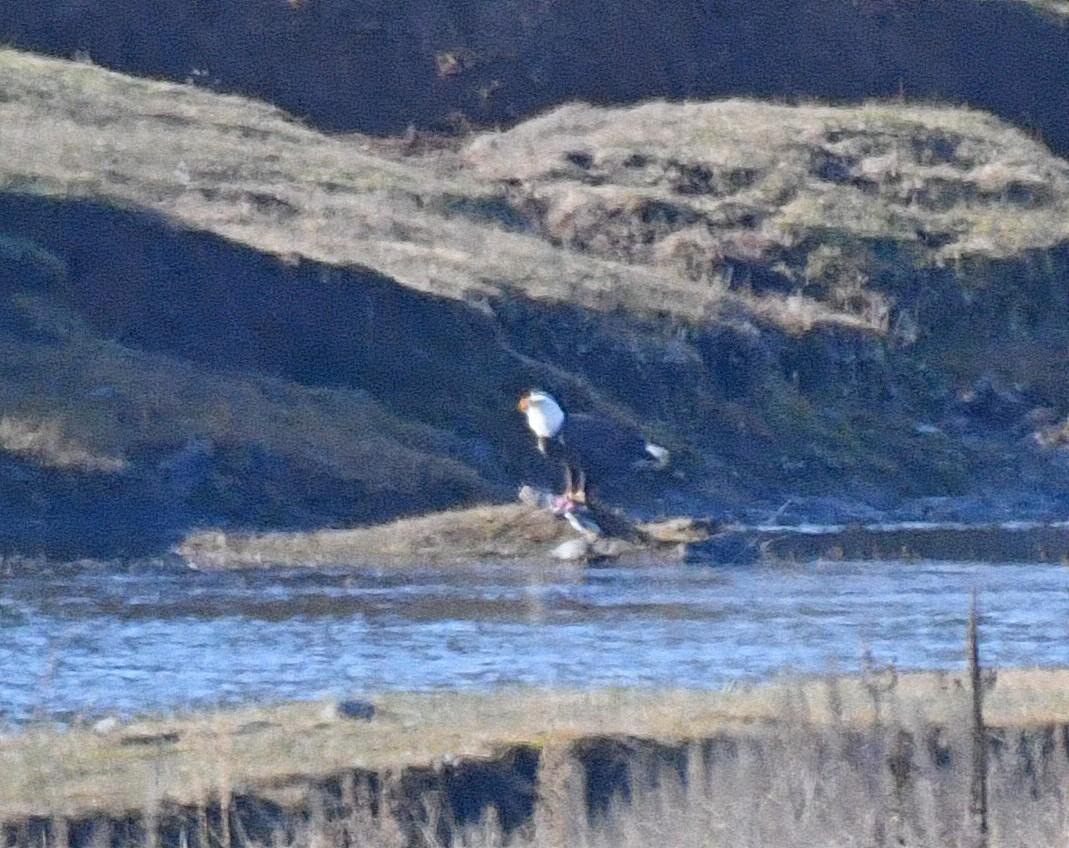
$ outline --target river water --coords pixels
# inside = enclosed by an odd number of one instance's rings
[[[488,688],[510,685],[581,687],[624,686],[714,688],[791,672],[856,671],[870,663],[909,669],[962,667],[965,626],[972,589],[979,593],[983,660],[992,665],[1069,665],[1069,568],[1052,563],[987,564],[883,561],[762,565],[523,569],[490,565],[458,572],[307,570],[204,573],[158,563],[58,568],[44,574],[0,577],[0,720],[11,723],[38,717],[121,715],[263,700],[367,695],[389,689]]]

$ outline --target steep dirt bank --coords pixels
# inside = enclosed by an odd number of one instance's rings
[[[345,0],[247,0],[219,5],[166,0],[147,5],[126,0],[17,0],[0,8],[0,41],[68,57],[80,52],[104,65],[136,74],[184,80],[265,98],[322,127],[400,133],[411,123],[421,127],[512,122],[573,98],[622,104],[652,97],[704,99],[736,94],[783,98],[827,98],[844,101],[901,96],[972,104],[1040,133],[1059,151],[1069,150],[1069,31],[1064,24],[1066,4],[979,0],[805,0],[733,0],[676,2],[656,9],[639,0],[613,4],[584,0],[565,4],[499,0],[376,2]]]

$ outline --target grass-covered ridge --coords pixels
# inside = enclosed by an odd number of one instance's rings
[[[818,232],[858,240],[875,238],[917,242],[920,261],[948,262],[972,255],[1000,256],[1059,244],[1069,232],[1062,219],[1069,187],[1069,166],[1032,138],[987,114],[968,109],[900,103],[872,103],[857,107],[794,106],[738,100],[709,103],[649,103],[628,110],[577,106],[563,107],[499,135],[483,135],[465,150],[470,160],[483,173],[546,192],[535,196],[546,204],[545,218],[561,227],[555,236],[568,239],[567,219],[582,219],[595,202],[623,217],[646,202],[679,202],[679,216],[722,236],[721,251],[743,248],[727,238],[748,230],[758,259],[762,233],[770,243],[797,243]]]
[[[638,287],[642,272],[594,259],[562,254],[536,239],[505,231],[482,218],[475,221],[450,211],[454,205],[494,205],[499,192],[492,183],[429,163],[397,161],[375,152],[371,138],[330,137],[301,126],[274,108],[252,101],[209,93],[195,87],[134,79],[89,65],[56,61],[5,49],[0,60],[0,80],[8,94],[0,110],[0,144],[8,153],[0,177],[0,188],[63,197],[87,197],[156,210],[191,228],[207,230],[278,256],[301,257],[334,264],[358,264],[381,271],[414,288],[457,297],[513,279],[518,268],[525,289],[534,295],[571,296],[560,281],[568,277],[581,293],[617,278],[629,289]]]
[[[856,107],[788,106],[738,100],[707,104],[651,103],[629,109],[565,106],[504,133],[480,134],[456,153],[439,148],[422,155],[396,155],[397,146],[358,136],[329,137],[302,126],[270,106],[185,85],[133,79],[86,64],[62,62],[5,49],[0,56],[0,78],[7,96],[0,108],[0,188],[67,197],[89,197],[152,208],[193,229],[205,229],[273,254],[372,268],[420,290],[461,298],[512,287],[536,299],[561,300],[602,309],[620,306],[701,321],[725,297],[724,280],[745,286],[733,264],[755,263],[785,270],[790,291],[745,300],[774,322],[845,321],[879,326],[887,308],[866,287],[871,241],[899,244],[920,266],[981,258],[1005,258],[1062,244],[1069,234],[1069,167],[1025,134],[985,114],[967,109],[884,103]]]
[[[909,271],[1018,257],[1065,243],[1069,234],[1069,166],[1031,138],[985,114],[966,109],[877,102],[859,107],[793,106],[734,100],[715,103],[672,104],[650,103],[627,110],[566,106],[500,135],[481,135],[463,153],[478,171],[511,184],[515,204],[529,212],[540,232],[552,242],[655,270],[660,275],[705,282],[711,291],[735,290],[754,311],[785,327],[838,319],[885,331],[894,317],[895,297],[880,289],[889,252]]]

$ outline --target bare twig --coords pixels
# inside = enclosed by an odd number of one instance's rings
[[[980,848],[986,848],[988,841],[987,747],[983,713],[983,678],[979,655],[977,593],[974,586],[967,628],[967,646],[968,667],[971,691],[971,722],[972,756],[970,811],[976,830],[976,845]]]

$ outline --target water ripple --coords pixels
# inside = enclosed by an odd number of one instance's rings
[[[97,569],[0,580],[0,715],[17,722],[39,714],[134,713],[216,703],[368,693],[388,689],[486,688],[509,684],[576,686],[627,685],[717,687],[736,679],[759,679],[784,671],[849,671],[869,662],[911,668],[961,667],[965,624],[972,589],[979,593],[984,656],[993,665],[1069,665],[1069,568],[1046,564],[844,562],[724,569],[703,567],[522,570],[490,566],[457,574],[291,570],[266,573],[209,574],[135,566],[118,575]]]

